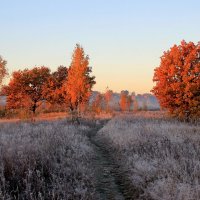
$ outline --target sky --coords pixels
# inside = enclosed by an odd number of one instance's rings
[[[179,44],[181,40],[192,41],[196,43],[200,40],[200,28],[199,24],[200,20],[200,0],[170,0],[166,1],[156,0],[79,0],[74,1],[68,0],[0,0],[0,55],[8,62],[7,67],[11,73],[16,70],[35,67],[33,66],[47,66],[54,72],[59,65],[69,66],[74,48],[77,43],[81,44],[90,58],[90,65],[96,78],[96,84],[93,89],[104,93],[107,87],[116,92],[123,90],[127,90],[138,93],[149,93],[154,84],[152,80],[155,68],[159,66],[160,58],[165,51],[175,44]]]

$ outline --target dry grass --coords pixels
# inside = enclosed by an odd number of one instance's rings
[[[87,126],[82,125],[78,127],[69,124],[65,121],[59,121],[28,123],[8,123],[0,125],[0,199],[27,199],[31,200],[42,199],[94,199],[95,196],[93,170],[90,161],[94,153],[86,135],[90,128]]]
[[[116,161],[126,173],[133,186],[131,187],[139,189],[137,191],[143,191],[138,198],[142,199],[171,200],[177,200],[200,199],[200,148],[200,126],[189,124],[179,122],[171,119],[161,118],[159,113],[150,112],[144,113],[139,112],[134,115],[136,116],[126,115],[121,115],[111,120],[99,133],[99,138],[104,138],[104,140],[108,145]]]
[[[19,117],[7,118],[5,117],[0,119],[0,123],[8,123],[24,121],[50,121],[54,120],[63,119],[69,116],[68,115],[66,112],[54,112],[52,113],[41,113],[35,116],[34,117],[30,115],[27,117]]]
[[[82,199],[86,200],[99,199],[95,189],[96,178],[94,176],[94,170],[92,164],[92,160],[96,152],[93,147],[88,138],[88,133],[92,127],[99,126],[101,122],[112,117],[107,115],[93,116],[85,116],[89,119],[82,120],[82,125],[78,126],[72,125],[66,120],[61,120],[57,121],[54,119],[66,117],[65,113],[59,114],[55,113],[39,116],[34,123],[29,122],[3,123],[0,124],[0,199],[28,199],[32,200],[41,199]],[[111,156],[121,168],[122,176],[126,176],[131,184],[132,191],[138,190],[138,199],[173,200],[177,200],[200,199],[200,124],[195,125],[181,122],[168,118],[165,112],[137,112],[133,113],[120,114],[109,121],[105,127],[98,132],[97,138],[102,141],[109,151]],[[42,119],[50,121],[41,121]]]

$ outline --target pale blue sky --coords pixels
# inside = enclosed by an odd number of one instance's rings
[[[90,57],[90,64],[93,68],[93,73],[96,77],[97,84],[94,88],[95,90],[104,91],[107,86],[115,91],[127,90],[139,93],[149,92],[153,85],[152,80],[154,68],[159,65],[159,58],[165,50],[169,49],[173,44],[178,43],[182,40],[198,42],[200,34],[200,1],[196,0],[170,0],[166,1],[156,0],[85,0],[10,0],[0,0],[0,53],[8,62],[8,67],[10,72],[19,69],[30,68],[36,65],[44,65],[49,67],[54,71],[58,65],[69,65],[71,57],[75,44],[79,43],[84,47],[85,51]]]

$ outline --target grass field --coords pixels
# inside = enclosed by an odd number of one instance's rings
[[[93,182],[94,182],[93,171],[91,164],[91,157],[93,156],[94,152],[87,138],[86,134],[90,129],[88,126],[82,125],[78,127],[68,124],[64,119],[59,121],[27,123],[8,123],[0,125],[0,199],[82,199],[93,199],[95,194]]]
[[[139,112],[135,113],[119,114],[108,121],[105,116],[98,119],[92,119],[82,120],[80,125],[74,125],[65,119],[29,122],[0,123],[0,199],[78,199],[88,200],[99,199],[135,199],[176,200],[200,199],[200,125],[184,123],[166,117],[165,113],[157,112]]]
[[[200,126],[197,126],[163,118],[160,114],[152,113],[138,113],[133,116],[132,115],[126,116],[122,115],[113,119],[100,131],[98,136],[100,140],[104,140],[110,148],[110,150],[117,162],[123,170],[130,181],[133,187],[138,193],[137,198],[148,198],[161,200],[166,199],[181,199],[200,199],[200,151],[199,147],[200,143]]]

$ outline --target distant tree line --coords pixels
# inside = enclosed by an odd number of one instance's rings
[[[92,111],[96,113],[107,112],[119,111],[124,112],[128,112],[144,110],[158,110],[159,108],[159,104],[157,104],[153,109],[151,105],[148,105],[148,98],[153,97],[153,95],[149,94],[137,95],[133,92],[134,93],[130,93],[126,90],[120,92],[122,93],[115,93],[111,90],[108,89],[105,93],[99,93],[99,92],[92,98],[91,99],[91,103],[90,107]]]

